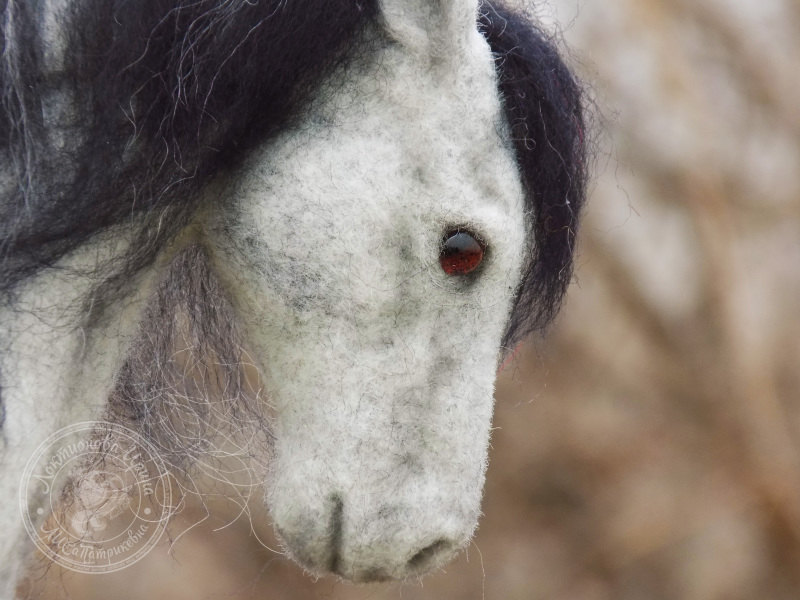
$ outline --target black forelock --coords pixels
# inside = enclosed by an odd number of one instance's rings
[[[152,260],[167,241],[185,226],[197,205],[200,191],[222,169],[235,165],[253,146],[288,127],[325,75],[350,57],[362,29],[378,16],[377,0],[69,0],[58,18],[66,35],[66,62],[54,71],[45,61],[41,30],[43,0],[0,0],[0,300],[21,280],[56,261],[100,231],[138,219],[137,238],[119,270],[122,281]],[[504,342],[508,346],[546,323],[554,316],[571,276],[575,234],[585,186],[585,145],[580,89],[549,39],[527,20],[492,0],[482,1],[478,24],[496,57],[500,90],[522,177],[535,240]],[[52,108],[70,97],[75,102],[74,111],[60,114]]]
[[[557,312],[572,275],[573,255],[580,211],[584,202],[587,173],[587,149],[581,88],[559,55],[554,42],[527,19],[492,0],[483,0],[478,23],[496,58],[500,90],[526,195],[527,208],[531,216],[533,247],[514,302],[514,307],[503,342],[504,348],[511,348],[529,334],[546,326]]]

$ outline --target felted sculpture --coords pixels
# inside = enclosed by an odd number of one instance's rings
[[[231,429],[246,413],[262,424],[266,439],[262,494],[287,551],[306,569],[362,582],[407,577],[443,564],[469,541],[477,522],[485,470],[496,368],[508,350],[552,319],[571,276],[572,256],[585,179],[585,144],[580,89],[546,34],[495,0],[250,0],[1,0],[0,139],[0,403],[3,418],[0,454],[0,577],[10,598],[29,544],[21,523],[16,497],[26,462],[43,439],[71,423],[112,418],[134,429],[163,453],[169,465],[189,465],[206,451],[166,426],[191,384],[178,382],[172,352],[183,342],[190,347],[197,384],[197,415],[222,402]],[[243,373],[245,363],[255,370],[263,388],[249,394]]]

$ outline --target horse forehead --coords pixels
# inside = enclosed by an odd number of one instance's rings
[[[300,221],[326,214],[332,224],[340,220],[343,227],[353,227],[353,220],[367,222],[407,216],[414,219],[438,212],[490,209],[516,214],[521,210],[522,193],[518,170],[502,113],[492,55],[482,36],[476,31],[473,45],[445,63],[432,63],[430,58],[408,51],[400,45],[388,44],[368,65],[359,65],[346,75],[345,84],[336,79],[330,90],[322,89],[321,100],[313,104],[303,122],[251,162],[253,168],[245,181],[295,190],[304,201],[276,207],[280,212],[301,209]]]
[[[437,172],[467,170],[476,175],[477,160],[483,163],[483,172],[497,167],[497,163],[507,164],[511,153],[506,141],[493,57],[486,41],[476,28],[467,45],[446,58],[436,58],[411,51],[400,45],[390,44],[383,49],[373,67],[367,70],[338,97],[334,97],[331,109],[339,118],[343,130],[353,130],[354,138],[364,132],[378,132],[391,144],[402,150],[403,164],[413,164],[416,172],[428,170]],[[347,106],[358,107],[357,111],[347,111]]]

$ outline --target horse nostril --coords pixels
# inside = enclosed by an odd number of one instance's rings
[[[330,555],[328,568],[331,572],[339,574],[341,557],[342,543],[343,515],[343,501],[339,495],[332,495],[331,500],[333,507],[331,512],[330,535]]]
[[[410,571],[419,571],[426,570],[434,560],[436,556],[442,554],[443,552],[452,548],[452,544],[448,541],[444,539],[439,539],[419,551],[408,561],[407,566]]]

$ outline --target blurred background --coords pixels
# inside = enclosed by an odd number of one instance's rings
[[[135,566],[115,574],[87,577],[52,569],[25,591],[32,597],[95,599],[187,598],[348,599],[746,600],[800,599],[800,4],[793,0],[552,0],[529,7],[541,22],[562,39],[595,104],[595,172],[580,240],[575,281],[562,314],[546,338],[534,341],[501,373],[483,518],[474,544],[456,562],[421,582],[354,587],[328,578],[314,581],[278,553],[262,547],[246,521],[207,520],[171,546],[163,544]],[[278,548],[265,526],[258,534],[273,548]],[[191,507],[180,518],[192,524]]]

